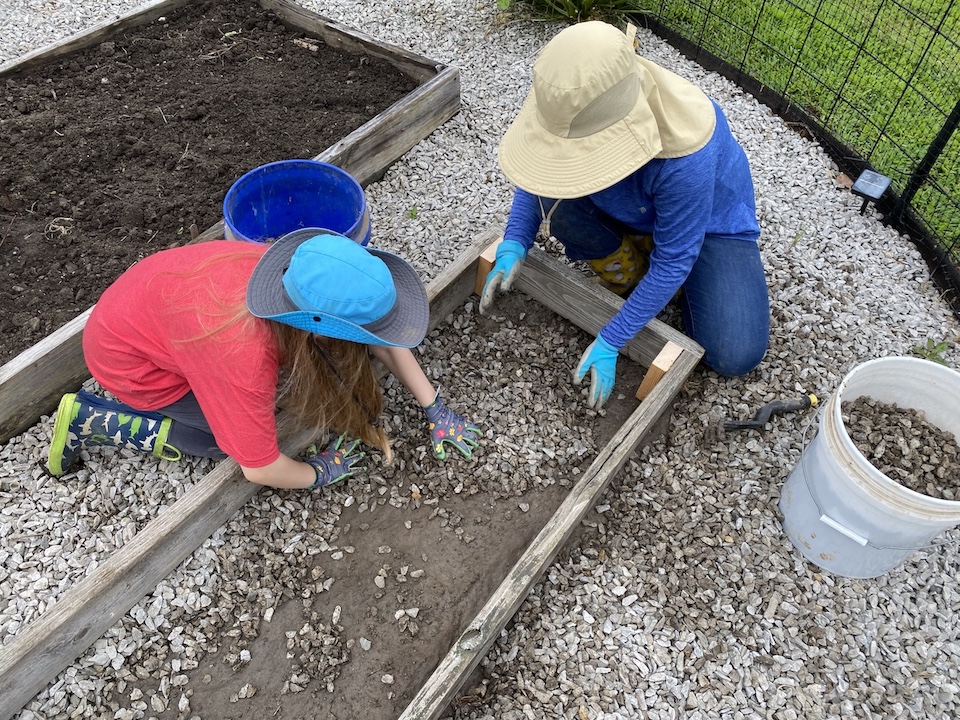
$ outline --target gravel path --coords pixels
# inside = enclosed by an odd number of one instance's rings
[[[698,84],[723,106],[754,168],[773,311],[773,341],[764,363],[746,378],[724,379],[703,370],[693,374],[677,405],[668,437],[640,451],[617,478],[599,509],[603,519],[587,541],[562,557],[539,583],[482,664],[489,682],[481,702],[460,708],[460,718],[901,718],[953,718],[960,713],[960,659],[957,531],[943,547],[919,551],[906,564],[873,581],[834,577],[803,561],[782,531],[777,503],[781,486],[800,455],[809,415],[775,417],[764,433],[710,434],[720,417],[749,417],[764,402],[813,392],[823,398],[861,361],[888,355],[908,355],[928,338],[957,342],[960,330],[910,242],[884,226],[836,181],[836,169],[817,145],[803,138],[734,85],[687,60],[657,38],[641,33],[642,52]],[[444,0],[328,0],[302,4],[351,26],[462,70],[462,110],[368,188],[377,245],[404,253],[427,278],[436,275],[464,241],[505,219],[511,191],[495,164],[498,139],[526,93],[532,59],[557,26],[498,18],[494,2],[467,4]],[[44,452],[51,428],[46,421],[0,450],[0,638],[13,634],[69,584],[188,487],[205,463],[185,464],[180,475],[138,485],[87,486],[84,474],[60,486],[41,483],[31,466]],[[0,62],[11,59],[136,5],[121,1],[0,0]],[[96,690],[91,660],[130,655],[139,639],[120,627],[39,697],[21,717],[52,717],[95,701],[76,699]],[[210,579],[202,561],[224,538],[220,533],[134,611],[144,633],[164,621],[165,606],[194,602]],[[30,557],[43,535],[44,557],[77,555],[54,579]],[[72,497],[84,523],[62,524],[64,497]],[[97,517],[98,497],[114,506],[107,523]],[[157,465],[145,464],[139,478],[149,480]],[[75,716],[98,717],[92,708]]]

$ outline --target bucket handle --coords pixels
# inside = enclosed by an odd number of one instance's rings
[[[808,445],[807,440],[807,434],[812,424],[816,421],[819,428],[819,420],[822,413],[826,412],[828,403],[824,403],[818,411],[807,423],[803,431],[800,461],[803,478],[813,501],[820,515],[820,521],[862,546],[868,546],[874,549],[883,550],[915,551],[927,549],[932,549],[956,544],[955,541],[947,541],[926,545],[908,547],[885,545],[880,545],[859,534],[827,515],[813,486],[810,482],[806,471],[805,452]],[[810,438],[811,442],[816,436],[816,431]]]
[[[819,520],[841,533],[860,545],[865,546],[869,545],[869,540],[861,535],[856,533],[832,518],[825,514],[821,514]]]

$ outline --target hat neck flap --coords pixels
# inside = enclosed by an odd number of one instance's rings
[[[639,69],[644,95],[651,112],[656,120],[662,147],[657,158],[672,158],[690,155],[704,147],[712,136],[716,125],[716,114],[711,100],[697,87],[690,82],[650,61],[638,56]]]

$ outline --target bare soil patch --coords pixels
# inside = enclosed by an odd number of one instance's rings
[[[364,55],[351,55],[317,42],[315,51],[294,42],[304,37],[251,0],[209,0],[188,4],[159,20],[101,45],[0,80],[0,296],[0,363],[5,362],[93,305],[112,280],[144,255],[191,241],[191,228],[202,231],[219,221],[223,198],[233,181],[255,166],[282,159],[314,157],[415,89],[415,82],[384,61]]]

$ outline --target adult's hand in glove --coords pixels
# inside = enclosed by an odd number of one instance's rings
[[[365,456],[365,452],[356,449],[360,444],[360,440],[353,440],[344,445],[344,435],[340,435],[331,442],[322,452],[318,453],[315,445],[311,445],[305,453],[304,460],[316,470],[316,479],[310,488],[322,488],[342,481],[367,468],[357,465]]]
[[[479,305],[479,309],[482,314],[492,305],[495,296],[499,290],[508,291],[519,273],[528,251],[521,243],[511,240],[504,240],[499,244],[495,257],[495,264],[488,274],[482,291]]]
[[[574,372],[574,384],[579,385],[589,370],[591,378],[588,400],[588,406],[598,411],[608,399],[614,386],[618,350],[607,342],[598,334],[596,339],[586,350],[582,356]]]
[[[479,445],[479,440],[482,435],[481,430],[465,416],[461,416],[445,406],[438,392],[433,402],[429,405],[423,408],[428,422],[428,427],[431,437],[433,455],[440,460],[444,460],[447,456],[445,445],[449,445],[459,451],[466,459],[472,459],[473,449]]]

